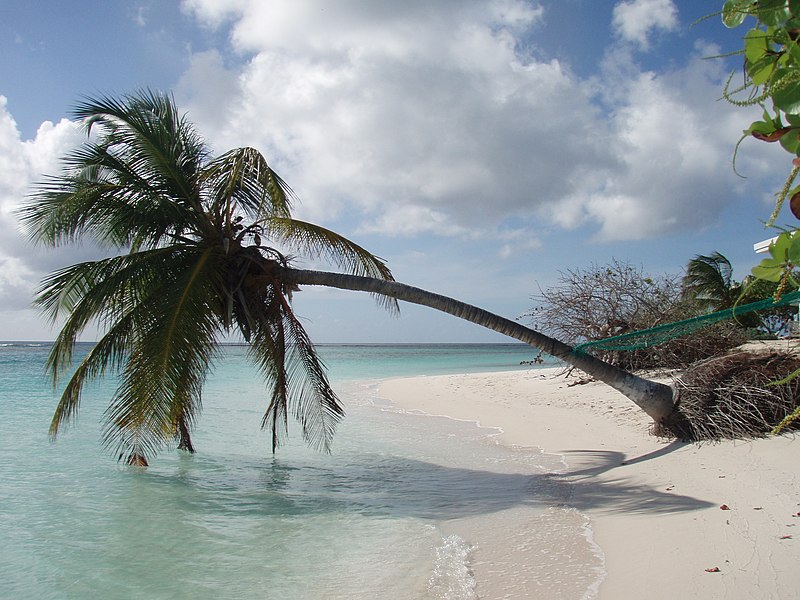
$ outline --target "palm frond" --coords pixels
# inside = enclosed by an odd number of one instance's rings
[[[384,260],[375,256],[357,244],[335,232],[312,223],[290,218],[276,218],[269,221],[269,232],[276,238],[300,252],[315,257],[325,258],[354,275],[371,277],[393,281],[393,277]]]
[[[335,429],[344,414],[344,409],[328,381],[325,368],[304,328],[291,310],[284,310],[285,329],[288,333],[289,367],[288,374],[289,386],[295,390],[290,398],[295,418],[301,423],[304,440],[321,451],[330,452]]]
[[[133,326],[137,315],[132,313],[117,321],[112,329],[103,336],[92,348],[74,371],[60,397],[52,419],[49,432],[51,439],[55,439],[60,431],[76,417],[80,402],[82,391],[85,385],[93,380],[102,376],[108,371],[117,371],[123,367],[129,355],[130,339],[134,330]],[[54,344],[49,360],[49,364],[57,364],[66,360],[71,362],[73,343],[59,337]]]
[[[341,403],[328,382],[325,368],[306,332],[293,312],[287,299],[277,291],[270,298],[266,311],[269,316],[260,320],[261,325],[252,344],[251,356],[258,365],[271,387],[271,396],[269,405],[262,421],[262,427],[271,431],[273,451],[281,444],[286,434],[288,408],[301,425],[305,441],[319,450],[329,452],[335,429],[344,413]]]
[[[729,260],[717,251],[708,256],[698,255],[688,263],[687,270],[682,282],[685,297],[707,302],[711,306],[717,308],[728,308],[735,300],[739,292],[733,279],[733,269]]]
[[[230,222],[232,212],[240,211],[257,222],[271,216],[289,218],[294,197],[293,191],[274,171],[260,152],[252,148],[245,147],[232,150],[209,162],[203,170],[200,179],[208,187],[215,211],[219,217],[225,216]],[[229,214],[223,215],[224,210]]]
[[[193,181],[208,156],[207,150],[192,124],[176,110],[174,101],[170,95],[144,90],[135,95],[125,96],[121,100],[108,97],[88,98],[78,104],[72,114],[85,120],[89,131],[99,125],[100,145],[117,151],[135,171],[146,174],[155,181],[159,181],[168,195],[199,208],[200,200]]]
[[[290,218],[274,218],[269,221],[268,225],[271,236],[291,248],[304,255],[328,260],[350,274],[394,281],[392,274],[384,260],[372,254],[354,242],[330,230],[312,223]],[[382,295],[373,295],[381,306],[394,313],[399,313],[399,306],[396,300]]]
[[[176,277],[163,282],[146,301],[151,313],[148,321],[139,326],[139,334],[124,368],[123,379],[106,413],[107,421],[104,437],[106,444],[121,456],[150,456],[174,438],[179,418],[191,423],[200,408],[201,389],[215,356],[215,338],[220,325],[218,318],[218,297],[219,283],[216,279],[215,249],[206,249]]]
[[[89,141],[66,156],[62,175],[46,179],[36,186],[26,205],[20,210],[22,220],[33,240],[50,245],[72,242],[87,234],[118,247],[127,245],[155,247],[168,235],[179,233],[196,224],[193,220],[204,216],[197,176],[208,153],[189,122],[178,115],[170,98],[154,94],[146,94],[140,97],[128,97],[123,101],[106,98],[84,102],[74,111],[77,116],[86,119],[87,127],[99,126],[100,130],[96,140]]]
[[[271,446],[273,454],[288,436],[288,407],[291,392],[287,374],[287,351],[285,333],[277,304],[271,301],[269,309],[277,311],[267,322],[263,319],[259,322],[251,343],[250,356],[259,367],[270,391],[270,400],[261,423],[262,428],[269,431],[271,436]]]
[[[68,315],[54,345],[48,367],[57,379],[59,367],[71,361],[71,348],[78,336],[92,320],[111,325],[118,319],[123,318],[142,302],[142,298],[152,286],[180,262],[185,249],[164,248],[88,262],[79,263],[55,272],[44,280],[34,303],[54,322],[64,313]]]
[[[271,400],[262,425],[271,428],[273,450],[286,437],[288,410],[300,421],[306,441],[327,451],[343,409],[328,383],[324,366],[288,302],[291,286],[280,280],[277,265],[288,265],[281,249],[262,244],[263,239],[331,262],[351,273],[393,280],[385,262],[347,239],[324,228],[290,218],[294,193],[255,148],[238,148],[209,161],[206,147],[190,122],[177,111],[171,96],[145,90],[132,96],[87,98],[76,106],[73,114],[84,121],[88,141],[65,157],[61,174],[39,182],[20,213],[31,240],[51,247],[91,238],[124,254],[63,268],[44,279],[35,303],[54,322],[64,319],[46,364],[56,385],[73,358],[74,343],[90,323],[98,323],[104,335],[73,372],[56,407],[50,430],[53,437],[76,416],[85,384],[111,370],[121,374],[121,382],[106,412],[105,442],[133,464],[142,464],[180,431],[183,442],[200,408],[203,382],[215,358],[215,338],[220,331],[236,328],[252,345],[252,356],[267,381]],[[397,310],[396,301],[388,299],[385,305]]]
[[[86,383],[110,370],[119,370],[124,366],[141,336],[141,330],[152,321],[153,298],[162,298],[173,290],[172,282],[180,278],[180,272],[192,267],[195,255],[185,249],[167,248],[75,265],[63,270],[50,278],[39,295],[38,302],[54,319],[62,309],[69,315],[55,340],[46,365],[56,384],[63,369],[71,363],[74,343],[87,324],[94,319],[108,324],[109,329],[74,372],[64,390],[57,406],[51,425],[51,436],[55,436],[62,427],[73,418],[78,408],[81,391]]]

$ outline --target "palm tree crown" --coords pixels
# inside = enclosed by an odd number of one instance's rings
[[[742,289],[741,285],[733,279],[733,268],[730,262],[724,255],[716,251],[709,255],[699,255],[690,260],[682,281],[683,292],[685,298],[699,301],[706,308],[713,310],[721,310],[733,307],[741,295]]]
[[[87,99],[76,107],[74,116],[84,120],[89,140],[66,157],[63,173],[39,184],[22,210],[23,221],[34,241],[54,247],[91,237],[120,254],[63,268],[45,279],[35,301],[53,321],[64,319],[47,363],[56,383],[71,363],[74,342],[91,321],[101,323],[102,336],[71,376],[58,403],[50,428],[53,437],[76,415],[84,384],[112,369],[120,373],[120,383],[107,410],[106,443],[130,464],[147,464],[147,458],[178,437],[182,447],[192,450],[189,431],[201,407],[201,392],[207,372],[217,358],[217,342],[224,333],[237,332],[250,344],[249,355],[268,382],[269,399],[262,425],[271,431],[273,451],[285,436],[289,409],[301,424],[305,440],[323,450],[329,450],[333,432],[343,412],[314,348],[290,306],[293,285],[282,282],[280,273],[289,263],[285,250],[326,259],[354,275],[393,280],[385,263],[348,239],[319,226],[291,218],[293,193],[258,151],[240,147],[213,158],[191,124],[177,110],[169,95],[146,91],[119,99],[104,97]]]

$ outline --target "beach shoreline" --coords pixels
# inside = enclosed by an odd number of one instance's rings
[[[664,441],[649,434],[649,419],[623,395],[600,382],[580,383],[577,377],[566,379],[558,368],[392,379],[381,381],[376,394],[399,409],[468,421],[502,431],[492,438],[511,446],[538,447],[548,453],[564,456],[565,469],[556,476],[571,488],[569,505],[588,518],[589,535],[604,554],[605,572],[596,594],[590,589],[585,597],[603,600],[695,598],[736,600],[800,598],[800,490],[797,466],[800,462],[800,439],[794,436],[699,445]],[[513,597],[485,583],[491,564],[476,566],[480,598]],[[526,598],[525,589],[514,597]]]

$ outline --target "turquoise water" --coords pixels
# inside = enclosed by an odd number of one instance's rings
[[[321,356],[329,367],[332,378],[340,380],[360,380],[402,376],[435,375],[478,372],[495,372],[528,368],[521,363],[533,361],[539,352],[523,344],[399,344],[395,345],[321,345],[319,349]],[[557,364],[552,357],[546,357],[547,362],[539,366],[553,366]]]
[[[123,467],[105,452],[100,441],[104,406],[115,385],[109,379],[86,390],[77,423],[53,444],[46,435],[56,396],[42,370],[48,347],[15,343],[0,346],[0,598],[71,599],[353,598],[466,599],[485,597],[475,566],[488,561],[509,590],[503,597],[534,597],[520,591],[538,585],[544,597],[583,598],[598,575],[576,581],[574,561],[591,551],[583,517],[563,507],[570,490],[546,475],[560,468],[560,459],[532,449],[505,448],[491,441],[492,431],[447,419],[401,414],[376,398],[375,379],[396,376],[518,369],[536,353],[520,345],[428,346],[320,346],[321,353],[348,412],[329,456],[305,449],[295,431],[289,444],[272,456],[267,435],[258,428],[266,400],[259,377],[246,361],[244,347],[225,347],[224,358],[210,376],[204,394],[204,410],[193,439],[198,451],[193,457],[167,448],[145,470]]]

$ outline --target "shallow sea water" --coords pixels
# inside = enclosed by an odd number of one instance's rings
[[[297,431],[290,432],[292,441],[272,456],[267,435],[259,429],[265,398],[262,384],[240,347],[229,347],[205,387],[203,414],[193,438],[198,451],[194,457],[166,448],[146,470],[120,466],[101,446],[102,413],[115,381],[106,380],[86,390],[77,424],[52,444],[46,434],[56,396],[42,372],[47,347],[12,344],[0,349],[0,598],[73,599],[281,598],[285,600],[327,598],[357,599],[589,598],[602,573],[602,557],[592,543],[584,517],[568,507],[569,488],[551,475],[562,468],[561,459],[530,448],[507,448],[494,443],[494,431],[450,419],[401,413],[377,398],[375,379],[392,376],[515,369],[534,355],[522,346],[324,346],[320,348],[348,414],[337,433],[332,454],[323,456],[303,446]]]

